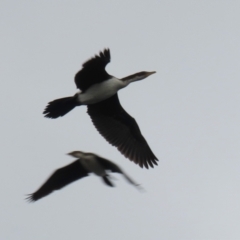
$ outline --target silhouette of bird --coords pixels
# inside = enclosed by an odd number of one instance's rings
[[[88,153],[80,151],[74,151],[67,154],[78,159],[68,165],[58,169],[50,176],[47,180],[37,191],[33,193],[28,195],[27,199],[30,203],[38,200],[48,195],[54,191],[59,190],[71,183],[80,179],[86,177],[91,173],[93,173],[98,176],[101,177],[105,184],[111,187],[115,187],[114,186],[110,179],[109,171],[122,174],[129,183],[132,184],[138,188],[141,189],[140,185],[135,183],[128,175],[124,173],[122,169],[112,162],[93,153]]]
[[[110,49],[105,49],[105,50],[84,63],[81,70],[75,75],[75,84],[80,91],[73,96],[59,99],[49,102],[44,111],[45,117],[52,118],[57,118],[66,114],[77,106],[83,105],[87,105],[88,111],[94,125],[100,134],[112,145],[116,147],[124,156],[137,164],[141,167],[145,166],[147,168],[156,166],[158,160],[150,148],[146,140],[142,135],[137,123],[123,108],[120,103],[117,92],[121,89],[124,88],[133,82],[141,80],[155,73],[155,71],[149,72],[139,72],[121,79],[115,77],[108,74],[105,69],[106,65],[110,62]]]

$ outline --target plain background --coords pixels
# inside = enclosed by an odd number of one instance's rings
[[[1,150],[0,181],[1,198],[0,203],[0,238],[5,240],[80,239],[126,239],[150,240],[163,239],[169,240],[190,239],[240,239],[240,194],[239,190],[240,174],[240,114],[239,110],[240,60],[239,1],[204,0],[200,1],[138,1],[134,0],[122,1],[92,1],[88,0],[74,1],[10,1],[0,0],[0,82],[1,120],[0,129]],[[83,62],[108,46],[111,51],[112,61],[107,67],[108,73],[120,78],[141,71],[158,71],[144,81],[134,83],[119,92],[120,99],[123,106],[137,121],[141,130],[159,161],[159,166],[149,170],[142,169],[124,157],[98,134],[86,112],[86,107],[79,107],[64,117],[54,120],[44,118],[42,112],[47,103],[53,99],[74,95],[77,91],[73,79]],[[147,192],[141,193],[126,182],[121,176],[117,175],[116,188],[108,188],[95,176],[81,180],[32,204],[27,203],[24,198],[26,194],[34,192],[54,170],[67,164],[74,160],[65,154],[74,150],[80,150],[93,152],[110,159],[121,166],[131,177],[145,188]]]

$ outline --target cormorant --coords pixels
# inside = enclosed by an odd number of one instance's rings
[[[140,189],[142,189],[139,184],[137,184],[127,175],[117,165],[110,161],[97,155],[92,153],[88,153],[80,151],[74,151],[67,154],[78,159],[68,165],[58,169],[51,175],[48,179],[37,191],[33,193],[28,195],[27,200],[33,202],[38,200],[48,195],[54,191],[59,190],[64,187],[71,183],[89,175],[89,173],[93,173],[102,178],[105,183],[110,187],[114,187],[113,183],[110,181],[110,177],[107,171],[111,171],[115,173],[119,173],[123,175],[127,181]]]
[[[52,118],[57,118],[66,114],[77,106],[83,105],[87,105],[88,111],[94,125],[99,132],[110,144],[114,146],[126,157],[133,161],[141,167],[145,166],[146,167],[157,165],[158,160],[148,145],[140,130],[136,121],[124,110],[119,101],[117,91],[129,85],[130,83],[141,80],[155,73],[155,71],[149,72],[139,72],[121,79],[115,77],[108,74],[105,69],[106,65],[110,62],[110,49],[106,49],[87,61],[82,65],[82,69],[75,75],[75,84],[80,91],[73,96],[59,99],[49,102],[44,111],[45,117]]]

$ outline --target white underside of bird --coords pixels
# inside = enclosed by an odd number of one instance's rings
[[[98,176],[106,176],[106,172],[104,168],[103,168],[101,164],[99,164],[99,163],[94,156],[88,155],[89,156],[85,156],[83,160],[83,158],[79,159],[80,163],[84,166],[84,168],[90,172],[92,172]]]
[[[79,92],[78,97],[78,101],[83,105],[94,104],[109,98],[118,92],[118,90],[127,86],[128,84],[128,82],[124,82],[114,77],[112,77],[112,78],[100,83],[96,84],[95,84],[90,87],[84,92]]]

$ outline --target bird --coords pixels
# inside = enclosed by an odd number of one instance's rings
[[[62,168],[57,169],[37,191],[33,193],[28,195],[26,199],[30,202],[34,202],[50,194],[55,190],[59,190],[75,181],[88,176],[91,172],[100,177],[101,177],[105,184],[110,187],[114,187],[114,185],[110,179],[111,177],[108,172],[109,171],[122,174],[129,183],[132,184],[141,190],[144,190],[140,185],[135,183],[128,175],[124,173],[122,169],[111,161],[101,157],[93,153],[84,152],[80,151],[74,151],[67,154],[78,159]]]
[[[82,105],[87,105],[87,111],[96,129],[110,144],[114,146],[127,158],[137,164],[142,168],[154,167],[157,163],[158,160],[150,148],[147,142],[141,133],[140,129],[135,119],[128,114],[121,105],[118,96],[118,91],[133,82],[144,79],[157,72],[153,71],[149,72],[142,71],[120,79],[110,75],[106,72],[105,67],[109,63],[111,58],[109,49],[104,49],[102,52],[83,63],[82,68],[75,76],[75,82],[76,86],[80,91],[75,94],[74,96],[57,99],[50,102],[48,104],[45,108],[43,113],[45,117],[54,119],[63,116],[76,107]]]

